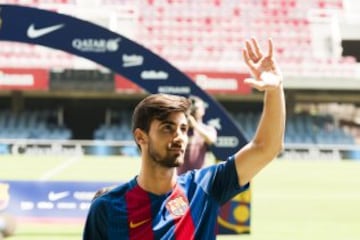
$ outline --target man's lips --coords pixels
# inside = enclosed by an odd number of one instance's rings
[[[185,151],[185,149],[181,147],[170,147],[169,150],[173,152],[177,152],[184,153]]]

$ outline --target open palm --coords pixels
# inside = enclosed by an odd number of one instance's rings
[[[271,39],[268,40],[269,46],[268,55],[264,56],[256,40],[252,37],[251,41],[246,41],[246,47],[243,51],[243,55],[245,62],[249,68],[251,73],[254,78],[248,79],[245,80],[245,83],[250,85],[260,91],[264,91],[276,89],[281,85],[282,81],[282,75],[273,57],[273,44]]]

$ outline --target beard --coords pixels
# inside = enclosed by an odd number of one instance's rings
[[[184,155],[180,153],[174,154],[172,154],[168,152],[166,152],[165,156],[161,156],[161,154],[156,150],[157,149],[153,146],[157,144],[151,144],[154,142],[150,141],[149,143],[148,152],[149,155],[154,162],[159,165],[166,168],[175,168],[180,166],[183,162]]]

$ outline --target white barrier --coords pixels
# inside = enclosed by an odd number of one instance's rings
[[[280,159],[303,160],[360,160],[360,145],[349,145],[327,144],[287,144],[283,152],[279,156]]]
[[[127,141],[83,140],[44,140],[18,139],[0,139],[0,154],[11,154],[16,155],[20,154],[33,155],[99,155],[129,155],[134,156],[138,155],[137,147],[134,141]]]
[[[137,147],[134,141],[129,140],[125,141],[91,140],[42,140],[20,139],[0,139],[0,154],[16,154],[47,155],[129,155],[134,156],[138,155]],[[279,159],[306,160],[341,160],[345,159],[354,160],[360,160],[360,145],[317,144],[287,144],[283,152],[279,155]]]

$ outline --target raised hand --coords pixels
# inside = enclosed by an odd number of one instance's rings
[[[195,124],[196,126],[196,122],[197,122],[195,118],[191,115],[190,114],[187,116],[188,120],[189,127],[194,127]]]
[[[245,83],[250,85],[260,91],[265,91],[272,90],[276,89],[280,87],[282,83],[282,75],[273,57],[273,44],[271,39],[268,40],[269,46],[268,54],[265,57],[264,55],[259,47],[258,43],[255,38],[252,38],[251,41],[246,41],[246,48],[242,51],[245,62],[249,68],[251,73],[254,78],[245,79]]]

